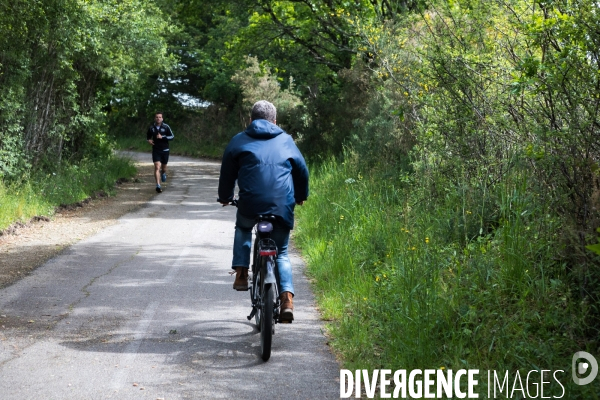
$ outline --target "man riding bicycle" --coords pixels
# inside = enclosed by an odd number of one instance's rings
[[[278,250],[277,262],[278,282],[281,301],[280,321],[290,323],[293,319],[293,301],[294,291],[292,277],[292,268],[288,255],[288,245],[290,233],[294,223],[294,208],[296,204],[301,205],[307,199],[309,190],[308,184],[309,174],[305,161],[290,135],[276,125],[276,107],[269,102],[262,100],[253,105],[251,113],[251,123],[245,130],[232,138],[223,155],[218,189],[219,201],[225,205],[233,201],[236,179],[239,189],[239,195],[233,251],[232,268],[237,274],[232,288],[239,291],[248,291],[248,276],[253,226],[258,215],[272,214],[277,217],[271,237],[276,243]]]

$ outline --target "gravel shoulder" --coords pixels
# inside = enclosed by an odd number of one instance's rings
[[[60,210],[47,221],[43,220],[33,221],[21,227],[14,229],[12,233],[0,236],[0,289],[8,286],[22,278],[71,245],[115,223],[119,217],[143,206],[157,194],[154,189],[152,173],[153,169],[149,154],[126,154],[134,159],[138,172],[137,176],[128,182],[124,182],[116,185],[116,195],[109,197],[103,197],[89,200],[79,205]]]

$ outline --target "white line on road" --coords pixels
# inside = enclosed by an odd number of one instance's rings
[[[132,342],[126,347],[119,360],[119,364],[118,365],[120,369],[113,375],[112,382],[112,389],[120,389],[126,382],[129,371],[124,367],[133,365],[138,351],[150,324],[152,321],[157,308],[158,308],[159,302],[155,301],[149,304],[135,330],[135,334]]]

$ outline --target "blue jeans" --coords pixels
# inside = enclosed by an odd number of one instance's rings
[[[278,254],[276,264],[276,275],[279,289],[279,293],[287,292],[294,293],[292,274],[292,268],[288,254],[288,244],[291,230],[276,221],[273,225],[274,229],[271,233],[271,237],[276,243],[278,250]],[[250,262],[250,256],[252,241],[252,229],[255,224],[255,220],[246,217],[237,212],[236,219],[236,226],[234,239],[232,268],[239,267],[249,268]]]

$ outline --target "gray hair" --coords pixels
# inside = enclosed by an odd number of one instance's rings
[[[275,106],[271,103],[265,100],[260,100],[253,105],[251,112],[251,119],[253,120],[264,119],[270,122],[274,123],[276,119],[276,110]]]

